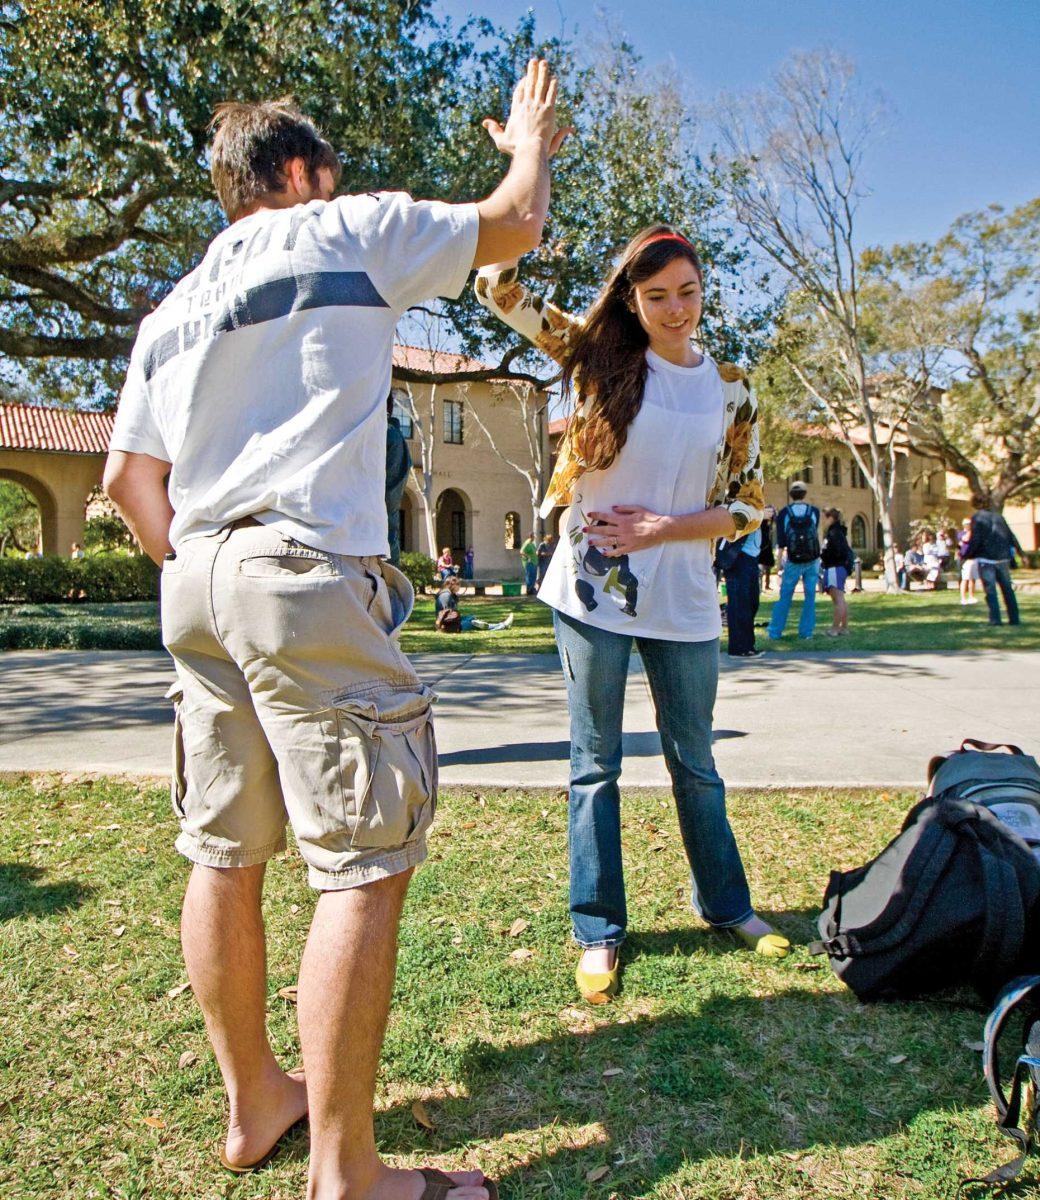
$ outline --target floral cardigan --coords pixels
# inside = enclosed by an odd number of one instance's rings
[[[738,537],[751,532],[761,524],[764,505],[763,482],[758,429],[757,403],[748,386],[746,372],[733,364],[719,363],[725,410],[725,437],[719,448],[706,506],[724,505],[733,516]],[[580,319],[563,312],[549,302],[529,292],[519,281],[516,267],[497,273],[479,273],[474,287],[480,303],[562,366],[566,362],[572,337],[581,326]],[[573,434],[583,420],[583,405],[579,405],[569,424],[542,507],[543,518],[556,506],[570,504],[574,485],[587,468],[575,450]]]

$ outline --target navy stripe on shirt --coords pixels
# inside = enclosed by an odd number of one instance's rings
[[[157,338],[144,354],[144,379],[149,380],[171,359],[191,349],[204,336],[214,336],[290,315],[291,313],[324,307],[352,307],[389,308],[388,304],[379,294],[366,273],[361,271],[322,271],[268,281],[238,295],[209,323],[208,334],[202,335],[203,320],[195,318]]]

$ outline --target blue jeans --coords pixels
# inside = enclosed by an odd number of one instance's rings
[[[797,582],[802,581],[805,600],[800,618],[798,631],[799,637],[808,638],[814,634],[816,597],[820,572],[820,559],[805,563],[785,563],[782,574],[779,597],[773,608],[767,632],[769,639],[779,639],[784,631]]]
[[[567,688],[571,727],[571,771],[569,799],[570,906],[575,939],[585,948],[615,946],[625,939],[627,916],[622,863],[619,776],[621,771],[623,703],[633,637],[600,629],[554,611],[555,631]],[[712,925],[722,927],[742,923],[753,914],[745,870],[726,813],[724,785],[715,768],[711,750],[712,714],[718,679],[718,641],[688,642],[635,638],[650,683],[665,759],[672,781],[682,838],[691,870],[691,899],[694,910]]]
[[[524,563],[526,591],[528,595],[533,595],[535,592],[538,568],[536,563]]]
[[[760,584],[759,565],[756,559],[741,551],[732,567],[724,569],[727,597],[727,623],[728,639],[727,650],[730,655],[742,655],[755,650],[754,620],[760,604]]]
[[[1007,561],[979,562],[979,573],[984,589],[991,624],[1001,624],[1001,615],[998,594],[998,585],[1008,612],[1008,624],[1020,624],[1020,618],[1017,600],[1013,588],[1008,560]]]

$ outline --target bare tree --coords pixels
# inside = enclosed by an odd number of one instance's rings
[[[862,319],[856,217],[864,192],[861,177],[864,152],[883,112],[880,100],[863,95],[852,64],[835,52],[821,51],[794,56],[766,89],[743,101],[728,99],[718,107],[717,124],[726,159],[721,178],[738,220],[757,249],[784,270],[797,320],[811,336],[791,341],[799,350],[788,359],[792,371],[844,441],[876,497],[884,545],[886,587],[896,590],[892,513],[895,464],[907,403],[872,386],[869,335]]]
[[[537,389],[530,384],[510,381],[492,386],[492,395],[496,403],[510,408],[524,432],[527,454],[518,458],[512,457],[501,448],[465,388],[465,405],[493,451],[501,460],[524,477],[530,490],[532,514],[532,527],[534,538],[540,539],[543,532],[543,523],[539,509],[541,496],[545,486],[545,472],[548,451],[546,419],[550,396],[546,391]]]

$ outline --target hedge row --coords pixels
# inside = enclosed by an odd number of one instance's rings
[[[51,603],[69,601],[104,602],[146,600],[158,600],[160,569],[145,555],[100,554],[80,559],[69,559],[55,556],[28,559],[0,558],[0,603]]]

